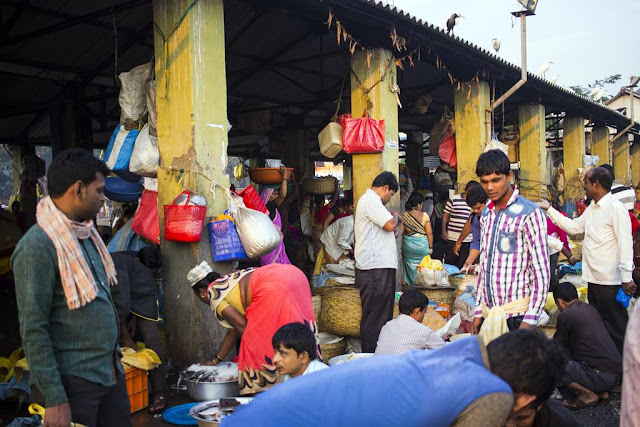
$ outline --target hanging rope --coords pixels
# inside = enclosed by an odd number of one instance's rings
[[[373,103],[370,99],[369,94],[377,85],[384,81],[388,74],[390,69],[391,63],[395,61],[393,59],[386,63],[383,73],[380,78],[376,81],[369,87],[365,87],[361,80],[353,69],[354,68],[350,67],[350,71],[358,83],[358,87],[362,90],[365,96],[366,102],[367,107],[366,107],[368,114],[373,107]],[[369,61],[369,58],[366,59]]]
[[[117,24],[117,19],[115,14],[112,14],[113,31],[114,37],[114,87],[117,87],[118,71],[118,47]]]

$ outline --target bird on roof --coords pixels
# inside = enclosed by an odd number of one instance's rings
[[[456,25],[457,25],[460,19],[465,17],[460,14],[456,13],[453,13],[447,21],[446,24],[446,29],[447,27],[446,33],[449,34],[453,34],[453,30],[455,26]]]
[[[545,77],[546,72],[550,69],[550,65],[554,63],[550,61],[547,61],[546,63],[542,65],[539,71],[539,74],[543,76],[541,77]]]
[[[576,92],[573,88],[566,86],[565,85],[564,89],[569,92],[575,94],[576,94]]]
[[[559,78],[559,75],[557,74],[553,76],[550,80],[551,83],[556,84]]]
[[[602,88],[600,88],[594,96],[593,95],[594,100],[598,102],[599,101],[603,98],[606,92],[606,90]]]
[[[496,54],[498,54],[501,46],[501,43],[499,39],[497,38],[493,38],[492,40],[492,44],[494,51],[495,49]]]
[[[595,96],[600,90],[600,88],[598,87],[594,87],[591,91],[589,95],[591,97],[595,97]]]

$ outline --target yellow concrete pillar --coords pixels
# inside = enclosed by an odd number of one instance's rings
[[[358,51],[354,53],[351,64],[354,72],[351,76],[351,110],[354,118],[360,117],[367,108],[367,97],[364,90],[373,87],[368,94],[370,105],[369,115],[372,119],[385,119],[385,147],[382,154],[359,154],[353,156],[353,180],[354,200],[356,204],[361,195],[369,188],[377,175],[384,171],[389,171],[398,176],[398,108],[395,94],[390,91],[391,86],[396,80],[396,67],[392,53],[383,49],[376,49],[367,51]],[[390,210],[397,210],[399,206],[399,191],[391,200],[387,206]]]
[[[584,196],[584,191],[581,180],[580,182],[578,169],[583,167],[583,158],[585,154],[585,129],[584,127],[585,119],[577,116],[565,117],[563,121],[563,160],[566,180],[564,196],[566,201],[575,202]]]
[[[620,181],[624,185],[629,185],[631,182],[631,157],[629,143],[629,137],[627,133],[616,140],[613,145],[613,157],[615,178]]]
[[[164,224],[163,205],[170,204],[182,186],[207,198],[207,216],[220,214],[228,207],[223,191],[217,187],[213,196],[210,191],[212,181],[224,188],[230,187],[228,177],[224,172],[227,162],[227,112],[224,17],[222,0],[197,1],[194,6],[190,0],[153,0],[155,64],[157,94],[158,136],[161,164],[158,174],[160,223]],[[202,261],[208,261],[218,272],[228,272],[232,266],[228,263],[213,264],[209,240],[206,229],[199,245],[162,241],[164,292],[166,327],[169,353],[177,366],[213,358],[225,333],[208,306],[201,303],[195,296],[186,280],[187,271]],[[186,173],[181,185],[178,181],[181,169]]]
[[[520,153],[520,189],[523,195],[532,200],[537,200],[542,197],[548,197],[547,190],[548,180],[547,163],[545,115],[545,109],[543,105],[537,104],[527,104],[518,106],[518,115],[520,135],[519,147]]]
[[[477,160],[487,143],[486,127],[485,123],[486,111],[490,105],[490,96],[489,85],[483,81],[478,82],[473,81],[454,88],[455,126],[456,147],[457,151],[458,191],[463,191],[466,184],[471,180],[477,180],[476,169]]]
[[[609,145],[610,135],[608,127],[596,127],[592,129],[591,138],[591,154],[599,156],[600,160],[599,165],[606,164],[610,164],[610,152]]]
[[[631,160],[632,180],[632,184],[634,187],[640,185],[640,141],[637,141],[635,135],[633,144],[630,149]]]

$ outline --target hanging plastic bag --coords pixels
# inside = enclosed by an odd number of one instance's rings
[[[158,210],[157,204],[158,202],[158,193],[155,191],[146,190],[146,188],[143,193],[137,210],[133,218],[132,229],[136,234],[157,244],[160,244],[159,234],[160,236]]]
[[[201,239],[206,213],[206,206],[194,205],[189,203],[193,195],[188,191],[184,191],[174,199],[173,205],[164,205],[165,240],[190,243],[199,242]],[[185,204],[177,204],[177,200],[186,194],[186,200]]]
[[[136,129],[126,131],[123,125],[118,125],[111,136],[107,149],[104,155],[103,160],[106,164],[108,168],[114,171],[119,170],[124,170],[129,171],[130,162],[135,142],[140,132]]]
[[[447,130],[446,134],[441,143],[439,149],[439,156],[442,161],[448,164],[453,168],[457,168],[456,140],[453,136],[450,130]]]
[[[237,231],[245,251],[249,258],[258,258],[268,254],[275,250],[280,241],[280,234],[268,215],[253,209],[247,208],[240,197],[225,189],[229,204],[229,209],[236,222]]]
[[[151,62],[138,66],[127,72],[119,73],[118,78],[121,83],[121,88],[118,99],[119,104],[121,108],[121,114],[120,123],[125,126],[125,129],[130,130],[138,127],[140,121],[147,111],[147,103],[145,93],[145,86],[151,75],[152,69],[152,63]]]
[[[385,136],[385,121],[371,119],[365,110],[363,117],[356,119],[346,117],[344,121],[342,143],[344,151],[349,154],[374,153],[379,153],[384,150]]]
[[[484,152],[497,149],[502,151],[505,155],[509,156],[509,146],[499,140],[496,133],[494,131],[491,141],[488,143],[483,151]]]
[[[152,178],[157,176],[157,172],[160,160],[160,156],[156,137],[151,135],[150,134],[150,124],[145,124],[137,137],[132,152],[129,167],[129,171],[138,175]]]

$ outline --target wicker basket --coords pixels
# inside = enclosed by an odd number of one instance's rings
[[[548,324],[546,325],[541,325],[537,327],[549,338],[552,339],[556,331],[556,325],[554,324]]]
[[[336,190],[336,179],[330,176],[328,177],[323,177],[309,178],[304,180],[302,186],[304,192],[308,194],[323,195],[333,194]]]
[[[360,322],[362,314],[362,310],[359,290],[355,287],[334,286],[326,290],[322,295],[322,302],[320,326],[320,330],[341,336],[358,338],[360,335]],[[394,310],[393,317],[397,317],[398,313],[398,301],[394,299]]]
[[[457,289],[464,292],[468,285],[472,285],[475,289],[477,286],[478,275],[474,275],[452,276],[450,274],[449,279],[450,284]]]
[[[319,295],[316,295],[312,296],[312,302],[314,314],[317,323],[318,322],[319,322],[320,317],[322,297]]]
[[[330,278],[326,281],[324,286],[314,287],[312,290],[313,295],[316,295],[320,296],[331,290],[332,288],[339,287],[351,288],[358,289],[353,285],[347,285],[336,281],[332,278]]]
[[[415,289],[421,292],[429,298],[429,300],[439,304],[448,304],[452,307],[457,296],[456,289],[452,288],[422,288],[416,287]],[[403,285],[403,292],[410,288]]]
[[[345,354],[346,350],[347,343],[345,338],[332,334],[328,333],[319,333],[320,346],[322,355],[322,360],[325,364],[332,358],[340,355]]]

